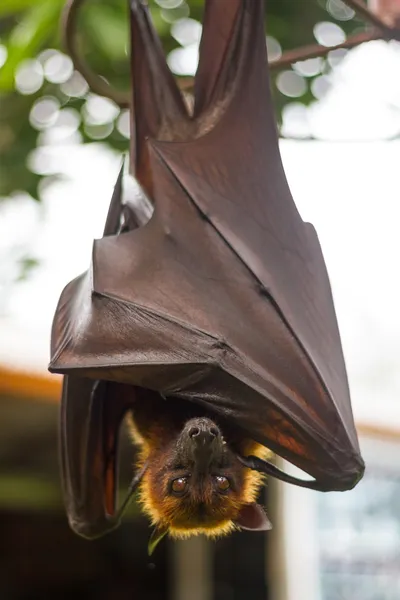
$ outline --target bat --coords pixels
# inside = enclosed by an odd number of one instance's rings
[[[138,488],[140,501],[155,527],[149,546],[150,551],[167,532],[178,537],[200,532],[215,536],[239,527],[265,531],[271,524],[255,498],[266,474],[316,491],[344,491],[355,486],[364,472],[353,416],[342,348],[328,275],[315,229],[301,219],[291,195],[282,166],[269,83],[262,0],[206,0],[193,107],[189,109],[169,69],[144,2],[130,0],[132,87],[130,169],[141,189],[133,199],[123,200],[121,170],[112,198],[102,239],[94,240],[91,269],[65,286],[53,319],[50,371],[64,374],[60,426],[61,468],[65,502],[70,525],[77,533],[91,539],[116,527],[130,497]],[[132,414],[131,425],[139,456],[127,500],[118,508],[116,499],[118,431],[126,413]],[[280,470],[267,459],[274,452],[310,475],[311,479],[299,479]]]

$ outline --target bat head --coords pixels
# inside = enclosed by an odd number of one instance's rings
[[[259,473],[252,471],[240,463],[235,452],[225,439],[218,425],[211,419],[204,417],[196,417],[188,420],[181,429],[172,436],[165,445],[161,442],[149,450],[146,460],[149,466],[142,481],[140,494],[142,505],[156,527],[148,549],[152,551],[160,539],[167,533],[176,538],[183,538],[199,534],[216,537],[226,534],[238,527],[253,530],[270,530],[271,525],[263,510],[255,501],[262,479]]]

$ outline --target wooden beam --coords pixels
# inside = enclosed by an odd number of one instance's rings
[[[58,375],[41,374],[10,369],[5,367],[0,367],[0,395],[8,395],[30,400],[34,400],[56,402],[60,401],[61,391],[62,377]]]
[[[364,436],[370,438],[378,438],[382,440],[400,442],[400,428],[390,427],[383,425],[377,425],[366,423],[357,423],[357,430],[359,437]]]

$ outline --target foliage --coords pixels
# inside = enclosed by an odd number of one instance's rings
[[[69,136],[87,143],[100,140],[120,152],[127,148],[127,115],[110,101],[103,102],[92,94],[83,80],[73,71],[71,63],[61,52],[60,19],[64,0],[0,0],[0,62],[3,55],[4,64],[0,72],[0,197],[6,197],[18,190],[27,193],[36,200],[40,200],[40,188],[42,179],[50,174],[34,161],[35,149],[54,141],[65,141]],[[129,33],[126,0],[87,0],[80,11],[77,35],[81,54],[94,72],[99,73],[116,88],[127,90],[129,81],[128,44]],[[336,23],[341,27],[335,31],[349,34],[360,28],[360,24],[341,0],[269,0],[267,4],[266,31],[276,49],[288,49],[314,41],[315,24],[322,22]],[[178,20],[188,18],[201,22],[204,0],[149,0],[155,24],[168,54],[181,46],[172,33]],[[330,68],[327,61],[319,59],[310,73],[292,70],[298,85],[295,90],[286,89],[281,75],[273,76],[273,88],[279,120],[285,106],[294,100],[307,104],[315,100],[315,80],[323,76]]]

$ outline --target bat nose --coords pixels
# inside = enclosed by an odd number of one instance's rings
[[[202,445],[206,445],[210,444],[220,436],[218,429],[213,425],[205,423],[199,423],[189,428],[188,434],[191,439],[197,444]]]

